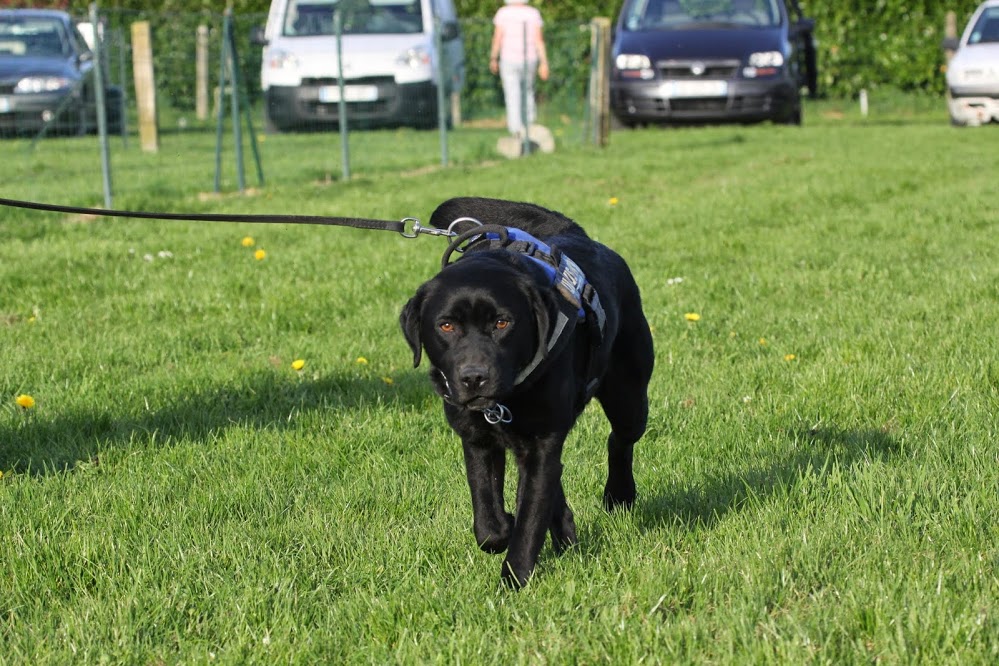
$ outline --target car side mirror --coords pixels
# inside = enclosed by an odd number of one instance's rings
[[[948,37],[943,39],[941,45],[944,50],[957,51],[959,47],[959,39],[956,37]]]
[[[250,31],[250,41],[253,45],[260,46],[265,46],[269,43],[265,35],[265,28],[260,26],[255,26]]]
[[[457,21],[446,21],[441,24],[441,37],[442,41],[450,41],[460,37],[460,27]]]
[[[793,26],[794,31],[800,34],[808,34],[814,32],[816,22],[815,19],[809,18],[802,18],[796,22]]]

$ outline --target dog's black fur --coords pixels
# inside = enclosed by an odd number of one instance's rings
[[[531,576],[548,531],[557,553],[577,542],[574,520],[563,492],[561,454],[566,437],[588,400],[583,387],[589,376],[600,379],[595,393],[612,428],[607,442],[609,471],[603,498],[606,508],[631,507],[636,495],[632,466],[633,446],[645,431],[648,413],[647,389],[654,363],[652,337],[642,310],[639,290],[625,262],[610,249],[590,239],[581,227],[563,215],[532,204],[477,198],[456,198],[441,204],[431,217],[432,225],[443,228],[459,217],[472,217],[484,223],[519,228],[561,251],[579,265],[599,295],[606,317],[603,341],[595,355],[591,355],[591,329],[584,321],[577,325],[567,346],[544,361],[528,382],[513,387],[516,375],[530,363],[556,315],[558,294],[535,261],[508,249],[471,249],[419,288],[401,311],[400,324],[418,367],[424,348],[431,364],[430,376],[436,391],[444,397],[444,410],[449,423],[462,439],[467,476],[472,498],[475,537],[483,550],[493,553],[508,551],[502,569],[503,580],[518,588]],[[515,517],[506,511],[503,494],[506,449],[513,452],[519,471]],[[509,408],[513,421],[492,426],[481,411],[499,403]]]

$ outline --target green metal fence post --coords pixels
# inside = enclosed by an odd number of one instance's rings
[[[252,113],[239,66],[239,59],[234,32],[230,25],[229,38],[232,74],[234,90],[246,120],[247,130],[250,136],[250,143],[255,163],[259,186],[264,186],[264,177],[258,144],[252,121]],[[238,153],[240,161],[242,160],[242,151]],[[241,163],[240,168],[241,174],[243,168]]]
[[[242,128],[240,114],[239,79],[237,75],[236,56],[234,49],[232,11],[231,5],[225,9],[223,37],[225,44],[225,59],[228,65],[230,77],[230,98],[231,114],[236,162],[238,188],[240,192],[245,192],[245,169],[243,155]]]
[[[215,154],[215,169],[214,192],[218,194],[221,190],[221,157],[224,125],[225,97],[224,93],[226,82],[226,60],[227,40],[224,33],[223,34],[218,82],[217,115],[216,149]],[[225,32],[225,22],[223,22],[223,33]]]
[[[334,11],[334,21],[337,57],[339,99],[338,106],[339,126],[341,145],[342,176],[345,181],[350,179],[349,140],[349,132],[346,108],[342,40],[343,35],[342,28],[342,17],[339,5]]]
[[[437,105],[438,127],[440,140],[441,160],[441,165],[446,167],[449,161],[448,148],[447,113],[445,107],[445,54],[443,46],[442,23],[440,17],[434,17],[435,31],[434,42],[437,82]]]
[[[112,208],[112,192],[110,155],[108,143],[104,72],[103,73],[104,62],[101,32],[99,26],[98,3],[91,3],[89,7],[89,16],[93,32],[94,48],[94,82],[97,120],[102,169],[102,174],[104,202],[106,208]]]

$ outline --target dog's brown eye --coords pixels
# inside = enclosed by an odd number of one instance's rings
[[[444,332],[447,333],[453,332],[455,329],[453,323],[446,321],[439,324],[439,329]]]
[[[511,322],[508,320],[502,319],[498,319],[495,323],[495,328],[498,330],[503,330],[509,327]]]

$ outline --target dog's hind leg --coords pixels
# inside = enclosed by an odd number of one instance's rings
[[[631,508],[637,495],[633,472],[633,447],[645,432],[649,412],[647,388],[651,375],[653,360],[651,337],[645,330],[647,337],[639,335],[629,342],[628,351],[618,357],[620,361],[610,367],[596,395],[612,428],[607,442],[608,454],[608,476],[603,497],[605,509]]]
[[[549,529],[553,547],[557,555],[578,543],[573,513],[567,503],[562,484],[560,480],[555,494],[551,525]]]

